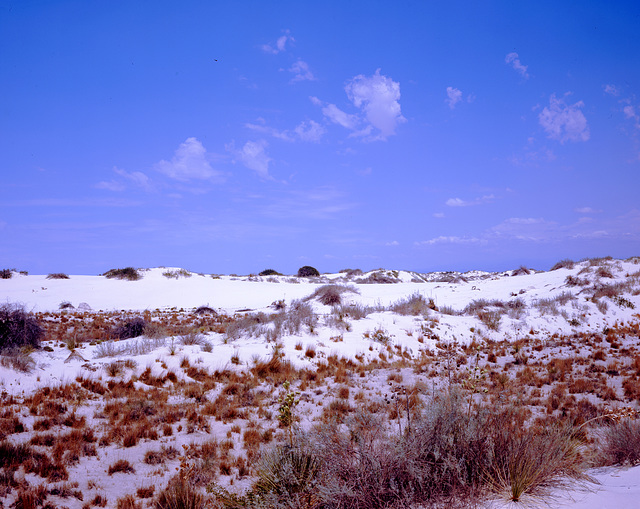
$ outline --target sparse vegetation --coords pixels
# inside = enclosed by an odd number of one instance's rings
[[[49,279],[70,279],[70,278],[67,274],[63,273],[49,273],[46,278]]]
[[[24,347],[33,348],[38,348],[44,333],[43,327],[34,315],[25,311],[24,307],[16,304],[5,303],[0,305],[0,354],[10,350]]]
[[[112,269],[106,272],[102,275],[110,279],[119,279],[124,280],[135,281],[139,280],[143,277],[138,270],[132,267],[128,267],[120,269]]]

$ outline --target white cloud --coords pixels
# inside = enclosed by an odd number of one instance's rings
[[[356,130],[359,120],[356,115],[348,114],[341,110],[334,104],[328,104],[322,108],[322,112],[329,120],[346,128],[352,130]]]
[[[492,202],[496,197],[492,194],[490,195],[485,195],[479,198],[474,199],[469,201],[463,200],[459,198],[451,198],[444,203],[448,206],[453,207],[463,207],[479,205]]]
[[[103,189],[116,192],[125,191],[126,187],[122,182],[112,181],[101,181],[94,186],[99,189]]]
[[[194,179],[200,180],[219,179],[222,173],[213,169],[207,158],[207,153],[201,142],[194,137],[189,137],[185,142],[180,145],[171,161],[162,160],[154,166],[155,169],[171,178],[182,181],[186,181]]]
[[[637,126],[640,119],[639,115],[635,112],[635,107],[631,105],[626,105],[623,109],[624,114],[627,119],[633,119],[636,123]]]
[[[325,103],[316,97],[310,95],[310,100],[314,105],[322,107],[322,112],[325,117],[332,122],[353,131],[349,136],[366,137],[366,141],[385,140],[389,136],[394,134],[398,125],[407,121],[402,115],[399,102],[400,96],[400,90],[399,83],[386,76],[380,75],[379,69],[370,77],[362,75],[354,76],[344,88],[350,101],[362,111],[361,115],[347,113],[332,103]],[[378,135],[370,136],[374,128],[380,131]]]
[[[448,103],[448,104],[451,109],[454,109],[456,104],[462,100],[462,93],[459,89],[451,87],[447,87],[446,91],[448,98],[444,101]]]
[[[584,104],[581,100],[572,105],[567,105],[563,98],[557,99],[554,93],[550,98],[550,103],[539,115],[539,123],[545,130],[549,138],[557,140],[563,143],[566,141],[586,141],[590,138],[590,133],[587,121],[581,110]]]
[[[307,63],[299,59],[292,65],[292,66],[288,71],[294,74],[294,76],[291,81],[292,82],[304,81],[307,80],[312,81],[316,80]]]
[[[286,142],[294,142],[297,140],[313,142],[319,142],[325,132],[324,127],[312,120],[302,122],[291,131],[287,130],[280,131],[264,124],[264,119],[260,118],[254,123],[246,123],[245,127],[253,131],[269,135]]]
[[[275,45],[268,44],[264,44],[260,47],[264,52],[272,54],[277,54],[283,51],[285,51],[287,43],[292,43],[296,41],[290,34],[290,30],[284,30],[284,35],[280,36],[276,41]]]
[[[259,123],[246,123],[245,126],[247,128],[260,133],[267,134],[281,140],[291,142],[295,139],[290,135],[288,131],[280,131],[274,128],[264,125],[264,119],[260,118],[256,120]]]
[[[326,130],[319,124],[312,120],[308,121],[304,121],[297,126],[294,131],[300,140],[304,141],[319,142]]]
[[[139,171],[130,172],[130,173],[120,169],[114,167],[114,171],[119,175],[128,180],[134,184],[146,190],[151,190],[151,182],[149,177],[145,174]]]
[[[605,84],[607,85],[604,85],[604,89],[605,93],[606,93],[613,96],[618,96],[620,93],[619,89],[614,85],[609,84]]]
[[[437,212],[439,213],[435,213],[434,212],[433,217],[438,218],[444,218],[445,216],[445,214],[441,212]]]
[[[414,244],[419,245],[425,245],[448,244],[476,244],[480,243],[483,244],[488,242],[484,239],[473,237],[446,236],[445,236],[440,236],[429,240],[417,242]]]
[[[385,246],[398,246],[399,244],[399,242],[394,240],[394,241],[389,242],[385,243]]]
[[[346,85],[345,89],[349,98],[355,106],[363,110],[369,123],[381,132],[377,139],[385,139],[389,136],[395,134],[396,127],[407,120],[402,116],[399,102],[400,96],[400,85],[387,76],[380,75],[380,69],[378,69],[373,76],[368,77],[363,75],[356,76]]]
[[[529,75],[527,71],[528,67],[522,64],[519,58],[518,53],[513,52],[506,55],[505,59],[505,63],[510,64],[513,68],[515,70],[521,74],[525,79],[528,79]]]
[[[270,178],[269,171],[269,164],[272,160],[268,156],[265,149],[269,144],[264,140],[260,140],[256,141],[250,141],[246,142],[242,149],[236,153],[237,155],[244,165],[248,168],[256,172],[261,178]]]
[[[602,212],[601,210],[597,210],[590,207],[581,207],[575,209],[574,208],[575,212],[582,214],[592,214]]]
[[[151,180],[147,175],[139,171],[129,172],[114,167],[113,170],[115,173],[136,186],[148,191],[152,190]],[[128,188],[122,180],[113,180],[111,181],[103,181],[96,184],[96,188],[119,192],[119,191],[123,191]]]

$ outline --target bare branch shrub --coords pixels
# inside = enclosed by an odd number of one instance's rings
[[[44,329],[36,317],[31,313],[27,313],[22,305],[6,303],[0,306],[0,352],[17,348],[23,347],[39,348],[41,338],[44,336]]]
[[[163,276],[168,278],[171,279],[179,279],[180,277],[189,278],[193,275],[188,271],[184,269],[180,268],[181,269],[172,270],[168,270],[162,273]]]
[[[604,429],[599,452],[599,460],[602,465],[627,465],[634,466],[640,463],[640,421],[627,419],[624,419],[619,422],[614,423]]]

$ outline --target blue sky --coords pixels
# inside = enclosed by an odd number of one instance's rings
[[[0,167],[0,265],[36,273],[63,272],[92,274],[123,266],[178,266],[209,273],[249,273],[271,268],[290,274],[307,263],[326,273],[348,268],[389,268],[419,270],[502,270],[524,265],[545,270],[559,259],[609,255],[620,258],[640,254],[640,5],[636,2],[332,2],[3,1],[0,5]]]

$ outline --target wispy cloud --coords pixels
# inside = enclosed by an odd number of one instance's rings
[[[581,110],[584,106],[584,102],[580,101],[568,106],[563,98],[557,98],[555,94],[550,95],[550,103],[539,115],[539,122],[546,132],[548,137],[564,143],[566,141],[587,141],[590,137],[590,132],[587,120]]]
[[[261,48],[264,52],[272,54],[277,54],[286,50],[287,43],[292,43],[296,41],[290,34],[290,30],[286,29],[288,30],[283,30],[284,34],[277,39],[275,43],[265,44],[262,45]]]
[[[528,79],[529,75],[527,71],[528,70],[528,66],[522,64],[519,58],[518,53],[513,52],[506,55],[505,59],[505,63],[510,64],[514,70],[516,70],[520,75],[526,79]]]
[[[269,165],[272,160],[266,152],[268,144],[265,140],[260,140],[256,141],[249,141],[238,151],[234,151],[235,154],[246,167],[256,172],[261,178],[270,179],[271,177],[269,173]]]
[[[309,81],[315,81],[316,79],[309,67],[309,65],[305,62],[299,59],[289,68],[289,72],[293,73],[294,75],[290,82]]]
[[[332,122],[350,130],[356,130],[360,121],[356,115],[346,113],[340,109],[334,104],[329,104],[323,105],[322,101],[312,96],[311,100],[317,105],[322,105],[322,112],[325,117]]]
[[[607,84],[603,86],[604,92],[608,94],[616,97],[620,95],[620,92],[618,88],[614,85],[610,84]]]
[[[120,180],[102,181],[95,185],[96,188],[114,191],[123,191],[127,189],[126,183],[132,184],[136,187],[149,191],[152,189],[151,179],[147,175],[140,171],[128,172],[114,167],[113,171],[122,178]]]
[[[447,94],[447,99],[445,100],[451,109],[454,109],[456,104],[462,100],[462,91],[456,88],[448,86],[446,90]]]
[[[448,206],[453,207],[464,207],[480,205],[492,202],[496,197],[492,194],[490,195],[485,195],[481,197],[477,198],[473,200],[463,200],[459,198],[451,198],[444,203]]]
[[[482,238],[474,237],[445,236],[444,236],[441,236],[427,240],[415,242],[415,245],[425,245],[448,244],[486,244],[487,240]]]
[[[295,133],[300,140],[304,141],[315,142],[319,142],[326,130],[318,123],[312,120],[301,122],[294,130]]]
[[[590,207],[581,207],[575,209],[574,208],[575,212],[582,214],[591,214],[603,212],[600,210],[594,209]]]
[[[213,169],[209,161],[207,152],[201,142],[194,137],[190,137],[184,142],[179,147],[170,161],[163,160],[154,165],[154,169],[164,174],[173,179],[181,181],[198,180],[222,180],[222,172]]]
[[[293,131],[285,130],[279,130],[266,125],[264,119],[260,118],[254,123],[246,123],[245,127],[255,132],[266,134],[286,142],[294,142],[297,140],[308,142],[319,142],[326,131],[323,126],[313,120],[303,121],[294,128]]]

